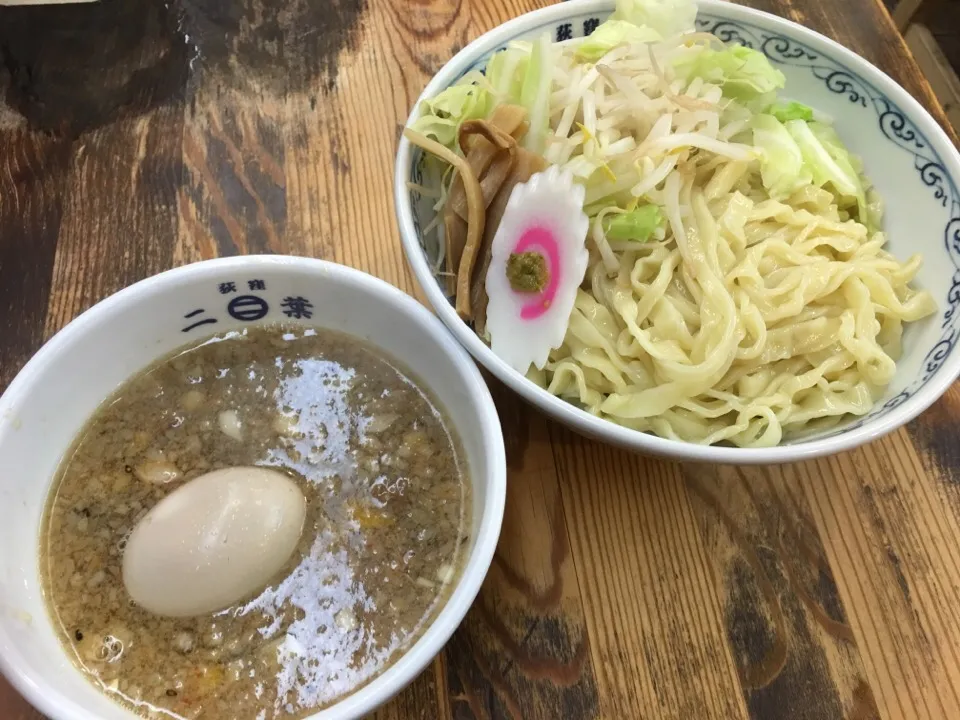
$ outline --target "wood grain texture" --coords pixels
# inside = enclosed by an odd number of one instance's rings
[[[546,421],[491,380],[507,439],[508,471],[507,509],[499,546],[488,580],[466,621],[449,646],[444,668],[452,694],[449,710],[455,718],[553,717],[560,708],[570,717],[593,718],[602,716],[596,676],[597,660],[588,640],[585,604],[567,528],[561,493],[560,471]],[[439,707],[437,717],[447,717],[448,708]]]
[[[960,451],[955,439],[960,400],[957,387],[910,426],[864,449],[824,460],[780,467],[748,468],[684,465],[624,454],[572,434],[549,421],[491,380],[508,443],[509,487],[503,533],[490,574],[472,610],[441,656],[403,693],[374,715],[379,720],[533,718],[824,720],[950,719],[960,717]],[[220,255],[261,252],[321,257],[361,268],[413,293],[418,292],[403,261],[392,206],[393,159],[400,127],[422,87],[453,53],[484,31],[548,0],[176,0],[170,3],[103,0],[90,6],[0,9],[0,343],[0,387],[4,386],[42,341],[85,308],[125,285],[165,268]],[[750,4],[802,23],[845,44],[890,74],[944,123],[944,118],[885,9],[876,0],[751,0]],[[0,718],[18,720],[39,717],[0,679]]]

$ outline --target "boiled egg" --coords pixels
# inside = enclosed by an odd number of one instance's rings
[[[238,467],[214,471],[193,479],[164,498],[141,519],[128,538],[122,562],[123,581],[130,596],[138,605],[155,614],[172,617],[189,617],[218,611],[244,600],[263,588],[290,559],[300,539],[306,514],[306,500],[297,485],[281,472],[260,467]]]

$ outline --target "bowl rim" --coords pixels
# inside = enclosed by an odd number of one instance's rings
[[[199,261],[150,276],[112,294],[77,316],[44,344],[21,369],[0,398],[0,418],[24,399],[40,371],[86,333],[88,328],[107,321],[134,299],[165,293],[225,272],[271,267],[309,274],[320,280],[333,281],[373,295],[397,308],[424,334],[434,340],[463,379],[464,391],[472,395],[481,413],[477,419],[483,437],[481,443],[489,465],[486,475],[486,496],[474,534],[477,540],[465,563],[461,577],[447,601],[417,641],[374,679],[325,709],[308,716],[305,720],[342,720],[359,717],[379,707],[409,685],[439,653],[462,622],[476,598],[492,563],[504,516],[507,476],[505,447],[498,413],[488,388],[477,366],[436,317],[414,298],[385,281],[357,269],[324,260],[295,256],[250,255]],[[54,685],[35,676],[17,663],[17,648],[0,632],[0,672],[31,705],[52,719],[95,720],[95,716],[82,708]],[[9,432],[10,423],[1,422],[0,435]],[[132,718],[138,717],[118,704]],[[317,315],[318,325],[322,325],[322,315]],[[47,621],[53,622],[45,608]]]
[[[890,433],[919,415],[941,396],[960,375],[960,351],[954,353],[913,396],[880,417],[869,419],[859,426],[824,438],[768,448],[743,448],[698,444],[665,438],[628,428],[592,415],[539,387],[505,363],[461,320],[436,283],[421,248],[406,183],[410,178],[413,145],[401,134],[396,157],[394,184],[395,208],[405,256],[428,301],[446,326],[477,360],[522,398],[583,434],[635,451],[679,460],[741,464],[777,464],[815,458],[858,447]],[[921,131],[944,162],[945,173],[960,184],[960,155],[939,124],[905,89],[876,66],[830,38],[784,18],[763,11],[721,0],[698,0],[699,9],[727,19],[758,24],[815,47],[822,46],[837,64],[854,69],[892,100]],[[614,0],[569,0],[518,16],[488,31],[462,49],[434,75],[413,106],[405,126],[416,120],[421,101],[431,98],[450,85],[483,56],[494,51],[511,38],[550,23],[593,12],[600,14],[614,10]]]

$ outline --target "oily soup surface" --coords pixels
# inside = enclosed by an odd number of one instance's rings
[[[258,328],[215,337],[160,362],[126,383],[91,419],[62,468],[47,510],[41,542],[41,567],[46,596],[67,645],[84,671],[107,692],[148,716],[198,718],[268,718],[306,715],[369,681],[410,645],[446,598],[458,571],[468,531],[469,484],[459,444],[429,398],[401,371],[361,341],[337,332],[289,327]],[[259,594],[216,614],[184,619],[160,618],[133,604],[122,584],[121,563],[125,540],[139,519],[162,498],[194,477],[215,469],[256,464],[281,469],[297,482],[307,499],[307,516],[300,545],[283,571]]]

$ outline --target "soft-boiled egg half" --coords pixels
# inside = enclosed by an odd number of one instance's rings
[[[259,467],[239,467],[214,471],[196,478],[174,491],[150,510],[135,527],[127,542],[122,565],[124,585],[135,602],[150,612],[171,617],[188,617],[222,610],[248,597],[265,586],[290,558],[300,540],[306,513],[306,500],[297,485],[281,472]]]

